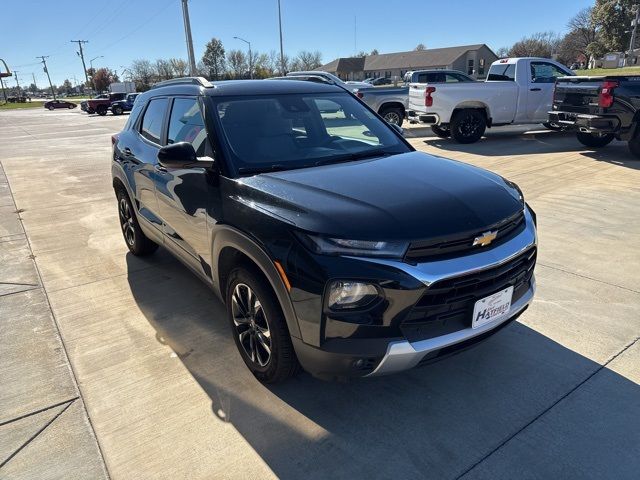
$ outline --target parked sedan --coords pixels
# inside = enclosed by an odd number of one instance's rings
[[[77,104],[71,102],[59,100],[53,100],[44,103],[44,108],[51,110],[63,108],[68,109],[72,109],[77,107]]]

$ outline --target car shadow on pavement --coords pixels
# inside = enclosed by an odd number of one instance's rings
[[[640,160],[636,159],[628,149],[626,142],[614,140],[611,144],[600,149],[589,150],[576,140],[574,132],[532,131],[534,132],[502,131],[493,131],[476,143],[470,144],[461,144],[450,138],[446,139],[431,137],[424,140],[424,144],[438,149],[457,152],[462,152],[484,156],[512,156],[548,154],[562,152],[580,152],[584,156],[597,161],[610,163],[634,169],[640,169]]]
[[[235,347],[223,305],[201,281],[179,263],[152,265],[151,269],[129,270],[128,281],[137,304],[155,330],[158,341],[171,347],[211,400],[212,416],[232,424],[279,478],[396,478],[411,477],[456,478],[472,467],[485,478],[513,477],[513,472],[529,472],[529,476],[552,477],[561,472],[577,477],[628,478],[640,469],[640,385],[572,351],[518,322],[476,347],[435,364],[388,377],[355,380],[341,383],[320,381],[303,372],[283,385],[263,386],[248,371]]]

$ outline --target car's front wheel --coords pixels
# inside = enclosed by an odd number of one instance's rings
[[[135,212],[128,195],[122,188],[119,188],[116,194],[118,202],[118,211],[121,230],[128,248],[135,256],[143,256],[151,254],[157,250],[158,245],[146,236],[141,229],[136,216]]]
[[[56,108],[52,105],[51,105],[47,107],[50,111],[52,111]]]
[[[112,107],[112,113],[115,115],[121,115],[123,112],[123,110],[121,106],[116,106]]]
[[[227,312],[235,343],[246,365],[257,379],[265,383],[280,383],[298,372],[299,366],[280,305],[268,282],[258,273],[249,268],[237,267],[230,273],[225,297]]]
[[[460,143],[465,144],[473,143],[479,140],[483,136],[487,124],[485,115],[480,110],[474,109],[467,109],[456,112],[450,124],[451,136]]]
[[[600,148],[605,146],[609,144],[614,138],[614,134],[602,134],[582,132],[577,132],[576,135],[579,142],[588,147],[593,148]]]

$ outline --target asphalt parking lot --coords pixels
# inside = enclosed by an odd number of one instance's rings
[[[145,259],[131,257],[121,237],[110,175],[110,136],[121,128],[128,116],[88,116],[79,111],[26,110],[0,113],[0,354],[5,360],[0,367],[0,477],[13,478],[309,478],[637,478],[640,461],[640,162],[633,161],[624,143],[616,142],[599,152],[587,151],[569,134],[513,128],[491,131],[481,143],[463,146],[409,129],[407,135],[415,148],[488,168],[518,183],[537,214],[539,227],[538,292],[532,306],[516,323],[475,348],[445,361],[398,375],[346,383],[325,383],[304,374],[283,385],[267,388],[256,381],[243,364],[229,333],[222,306],[201,282],[163,250]]]

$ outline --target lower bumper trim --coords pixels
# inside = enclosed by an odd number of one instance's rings
[[[493,330],[505,323],[523,311],[532,301],[535,291],[535,277],[532,277],[531,286],[527,292],[512,305],[508,316],[504,318],[484,325],[476,329],[469,328],[438,337],[427,339],[412,343],[406,340],[393,342],[388,345],[387,352],[374,371],[366,376],[375,376],[388,374],[412,368],[418,364],[428,354],[435,351],[461,343]]]

